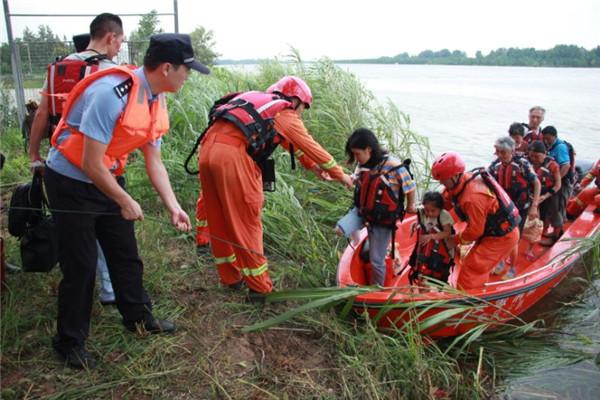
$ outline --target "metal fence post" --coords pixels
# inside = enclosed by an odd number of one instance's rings
[[[177,0],[174,0],[174,27],[175,33],[179,33],[178,13],[178,5]]]
[[[25,118],[25,112],[24,89],[19,50],[14,41],[12,33],[11,18],[9,9],[8,0],[3,0],[4,11],[7,31],[7,36],[11,52],[11,61],[15,90],[15,94],[17,106],[17,113],[19,125],[20,127]]]

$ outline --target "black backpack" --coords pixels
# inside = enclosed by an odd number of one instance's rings
[[[568,179],[570,179],[573,184],[576,182],[576,173],[575,169],[576,167],[576,162],[575,157],[576,153],[574,148],[572,144],[563,139],[563,141],[567,147],[569,156],[569,160],[570,166],[568,174],[566,175]]]
[[[27,272],[49,272],[58,261],[58,242],[56,229],[52,217],[47,210],[47,202],[43,193],[42,180],[40,174],[35,174],[31,183],[20,185],[15,189],[10,203],[8,228],[11,235],[20,238],[20,250],[23,270]]]

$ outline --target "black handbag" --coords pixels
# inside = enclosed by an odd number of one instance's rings
[[[8,227],[10,234],[20,238],[20,250],[23,272],[49,272],[58,261],[58,241],[56,228],[52,217],[47,208],[48,204],[44,194],[41,174],[35,173],[31,183],[18,186],[13,193],[10,204]]]
[[[20,241],[20,249],[23,271],[28,272],[50,272],[58,261],[58,255],[59,249],[58,244],[57,231],[51,215],[46,215],[35,225],[28,225]]]

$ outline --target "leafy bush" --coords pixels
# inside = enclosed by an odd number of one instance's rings
[[[4,133],[7,129],[19,126],[18,125],[18,121],[16,109],[14,105],[14,101],[11,94],[11,89],[7,88],[3,82],[0,82],[0,134]]]

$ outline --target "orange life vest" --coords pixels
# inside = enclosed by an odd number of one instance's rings
[[[84,136],[81,132],[68,125],[66,121],[69,112],[80,96],[92,83],[101,78],[110,74],[122,74],[125,82],[115,87],[116,95],[122,97],[128,93],[128,100],[126,105],[115,125],[112,138],[108,145],[103,161],[104,165],[115,175],[121,175],[124,171],[125,164],[129,153],[147,143],[157,140],[169,130],[169,122],[165,94],[159,94],[158,99],[149,105],[146,90],[138,76],[129,67],[117,66],[96,72],[80,81],[72,90],[65,105],[62,117],[52,136],[51,143],[66,159],[79,168],[82,168],[82,163]],[[70,129],[70,135],[59,144],[56,140],[65,129]]]

